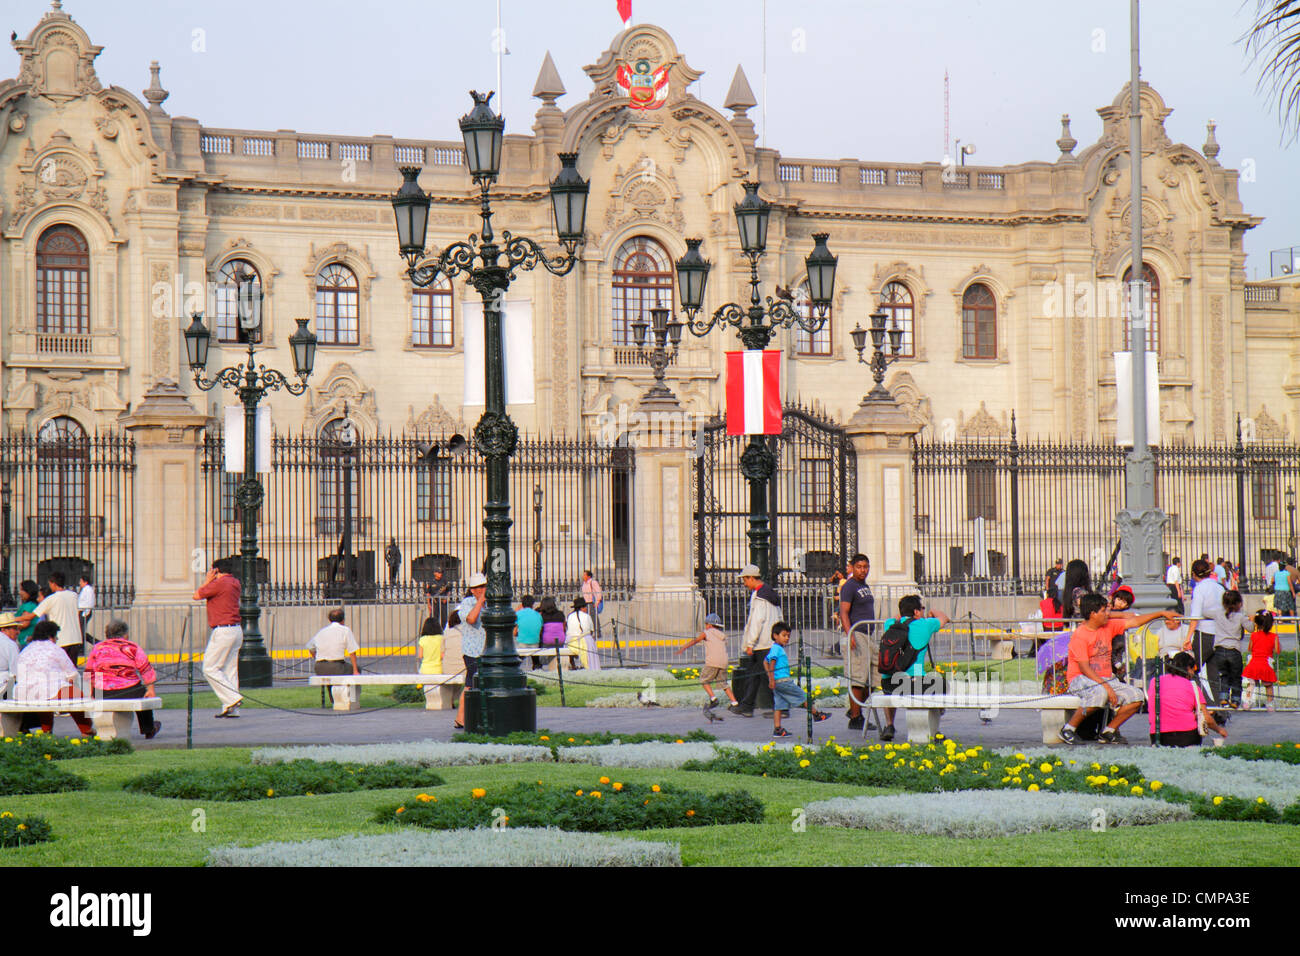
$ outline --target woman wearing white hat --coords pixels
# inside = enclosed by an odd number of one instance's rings
[[[580,666],[585,669],[596,671],[600,670],[600,663],[594,635],[595,631],[594,623],[590,615],[585,609],[587,605],[585,598],[580,595],[573,600],[573,610],[566,619],[566,628],[567,642],[575,647],[579,654]]]

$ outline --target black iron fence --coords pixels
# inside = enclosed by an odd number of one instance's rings
[[[95,587],[98,607],[129,606],[135,595],[132,563],[134,448],[133,439],[119,434],[90,435],[50,428],[39,435],[0,435],[0,600],[15,602],[19,584],[28,578],[43,586],[51,572],[61,571],[72,588],[81,574],[88,573]]]
[[[827,580],[857,548],[857,458],[845,429],[803,407],[788,405],[783,410],[783,434],[766,438],[779,461],[767,494],[771,530],[769,564],[778,582],[813,583]],[[724,420],[716,418],[704,426],[693,475],[696,580],[699,586],[734,584],[737,571],[749,562],[749,486],[740,469],[740,457],[748,443],[748,436],[728,435]]]
[[[273,440],[271,472],[263,477],[266,498],[260,514],[258,573],[265,604],[298,604],[325,600],[420,602],[437,569],[456,587],[483,567],[487,549],[482,525],[485,496],[485,465],[471,441],[465,455],[429,465],[419,463],[416,437],[362,438],[350,446],[328,437],[277,436]],[[509,562],[515,593],[574,593],[586,568],[607,587],[631,587],[633,450],[582,439],[521,438],[510,466],[511,529]],[[222,434],[210,432],[205,440],[203,458],[205,547],[210,558],[239,555],[240,527],[235,492],[240,475],[224,472]]]
[[[1125,502],[1125,449],[1111,444],[1018,439],[1013,421],[1010,439],[969,439],[950,442],[917,441],[913,442],[915,547],[914,575],[923,587],[954,586],[974,592],[1032,594],[1043,586],[1046,571],[1057,557],[1085,559],[1096,577],[1105,573],[1119,540],[1114,518]],[[1181,555],[1185,569],[1202,553],[1231,560],[1241,568],[1242,589],[1261,590],[1263,566],[1277,554],[1295,554],[1295,495],[1300,486],[1300,448],[1285,443],[1244,442],[1239,431],[1235,442],[1212,445],[1173,445],[1154,448],[1156,504],[1169,516],[1162,541],[1167,560]]]

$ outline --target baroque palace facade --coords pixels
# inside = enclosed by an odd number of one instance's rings
[[[495,225],[542,239],[554,236],[547,190],[561,152],[574,152],[591,189],[582,261],[567,279],[531,271],[512,284],[506,304],[512,418],[537,435],[591,436],[604,416],[635,405],[653,375],[631,340],[630,322],[654,305],[676,306],[674,263],[694,235],[713,264],[705,309],[748,295],[747,274],[731,211],[748,179],[774,204],[762,285],[799,290],[812,233],[825,232],[840,264],[831,319],[820,333],[781,333],[783,392],[816,403],[833,421],[848,421],[871,384],[848,335],[881,302],[903,329],[903,355],[885,378],[911,424],[937,437],[1006,436],[1014,411],[1020,435],[1112,439],[1117,415],[1113,352],[1125,347],[1126,323],[1117,291],[1126,274],[1130,226],[1127,93],[1098,110],[1104,125],[1100,140],[1079,150],[1064,116],[1054,158],[996,167],[795,158],[756,144],[753,92],[739,67],[721,109],[690,94],[697,73],[664,29],[640,24],[622,32],[586,71],[585,89],[569,95],[548,54],[532,94],[539,102],[530,133],[507,127],[501,177],[494,191]],[[306,397],[269,397],[276,432],[319,435],[347,411],[363,435],[466,432],[481,412],[482,336],[476,294],[459,281],[432,290],[413,290],[399,257],[389,200],[400,184],[399,166],[422,165],[421,185],[432,195],[429,244],[442,247],[478,227],[477,204],[458,142],[217,128],[168,112],[158,64],[141,96],[100,81],[94,61],[101,50],[57,2],[25,39],[14,39],[20,71],[0,84],[0,415],[5,434],[98,433],[193,404],[184,426],[197,436],[233,398],[193,388],[181,332],[197,308],[215,335],[209,368],[236,364],[243,352],[230,279],[240,267],[255,270],[264,293],[264,354],[272,366],[291,369],[287,340],[295,317],[309,317],[321,344]],[[1300,416],[1299,295],[1289,282],[1247,284],[1242,235],[1260,220],[1241,208],[1237,173],[1220,165],[1212,124],[1200,150],[1170,141],[1163,124],[1170,111],[1154,88],[1142,87],[1145,259],[1154,288],[1150,345],[1159,353],[1162,441],[1227,441],[1240,412],[1261,438],[1292,439]],[[721,406],[723,352],[740,347],[734,334],[686,335],[666,377],[687,412],[706,417]],[[138,475],[137,497],[192,471],[162,467]],[[626,94],[628,72],[649,76],[654,92],[642,109]],[[447,95],[448,114],[470,101]]]

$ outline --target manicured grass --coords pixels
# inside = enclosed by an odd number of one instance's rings
[[[713,773],[588,767],[570,764],[541,763],[438,768],[446,784],[427,792],[460,797],[481,786],[490,801],[494,789],[539,780],[558,786],[589,787],[603,775],[628,783],[662,784],[708,792],[747,789],[765,805],[764,824],[638,831],[626,838],[680,842],[685,863],[697,865],[846,865],[912,863],[943,865],[1203,865],[1205,859],[1231,859],[1252,865],[1290,865],[1300,854],[1300,828],[1280,825],[1199,821],[1098,833],[1046,833],[995,839],[967,840],[811,827],[797,833],[792,812],[820,799],[887,792],[858,786]],[[418,793],[408,788],[308,797],[291,797],[235,804],[158,798],[121,791],[126,780],[157,769],[248,766],[248,749],[225,748],[197,750],[147,750],[128,755],[77,760],[74,769],[90,783],[87,791],[0,799],[0,810],[46,817],[56,838],[40,845],[0,850],[0,865],[34,866],[41,865],[202,865],[209,847],[387,832],[392,829],[370,822],[378,808]],[[205,810],[205,832],[194,832],[195,809]]]

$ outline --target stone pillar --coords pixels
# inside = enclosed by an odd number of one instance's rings
[[[857,454],[858,508],[858,549],[871,559],[870,583],[878,585],[878,611],[894,613],[897,596],[915,588],[914,569],[913,466],[910,440],[921,428],[892,397],[888,399],[864,399],[846,426]]]
[[[200,471],[202,431],[209,419],[196,410],[174,381],[163,377],[145,393],[142,403],[122,422],[135,441],[136,460],[133,553],[136,604],[190,604],[196,578],[192,565],[195,549],[203,546],[198,530],[202,509],[203,477]],[[206,556],[205,564],[214,556]]]

